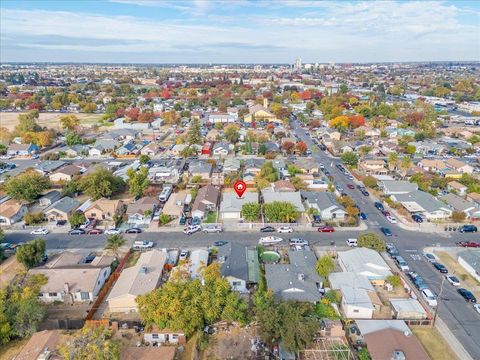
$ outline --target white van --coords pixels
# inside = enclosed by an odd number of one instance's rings
[[[170,185],[165,185],[160,195],[159,196],[159,200],[162,202],[166,202],[170,196],[172,192],[172,186]]]
[[[351,239],[347,239],[346,242],[347,246],[352,247],[356,247],[358,246],[357,239],[355,238],[349,238]]]
[[[421,291],[423,297],[429,305],[429,306],[436,307],[437,305],[437,301],[435,296],[432,291],[427,288]]]
[[[153,248],[153,242],[149,241],[135,241],[133,245],[133,248],[136,250],[144,250],[146,249]]]

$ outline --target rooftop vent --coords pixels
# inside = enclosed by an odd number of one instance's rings
[[[392,356],[392,360],[406,360],[406,357],[403,351],[401,350],[394,350]]]
[[[142,266],[140,269],[140,273],[142,274],[146,274],[147,272],[147,268],[146,266]]]
[[[301,273],[299,273],[298,276],[298,280],[303,281],[305,281],[305,274]]]

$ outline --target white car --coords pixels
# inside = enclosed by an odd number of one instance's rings
[[[454,286],[458,286],[460,285],[460,281],[459,280],[456,276],[452,275],[446,275],[445,278],[446,278],[448,282]]]
[[[473,306],[474,308],[477,312],[478,313],[480,314],[480,304],[474,304]]]
[[[186,260],[188,258],[189,252],[188,250],[182,250],[179,255],[179,260]]]
[[[219,233],[223,231],[222,227],[219,225],[207,225],[203,226],[203,232],[206,233]]]
[[[396,218],[390,215],[386,217],[389,222],[393,224],[397,224],[398,222]]]
[[[423,254],[426,259],[430,262],[432,263],[437,262],[437,258],[434,254],[430,253],[425,253]]]
[[[202,227],[199,225],[193,225],[188,227],[183,230],[183,233],[187,235],[190,235],[202,230]]]
[[[268,237],[263,237],[259,239],[259,244],[262,245],[272,245],[280,242],[284,240],[283,239],[279,237],[271,236],[266,236]]]
[[[120,234],[121,232],[121,230],[116,228],[113,228],[105,230],[105,234],[110,235],[116,234]]]
[[[430,306],[435,307],[437,306],[437,301],[435,296],[432,291],[427,288],[421,291],[423,297]]]
[[[49,232],[49,230],[45,228],[37,228],[39,229],[35,229],[29,234],[36,235],[47,235]]]
[[[284,227],[279,227],[277,230],[278,233],[291,233],[293,232],[293,228],[289,226],[282,226]]]

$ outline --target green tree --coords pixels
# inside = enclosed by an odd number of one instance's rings
[[[390,275],[386,277],[386,281],[392,285],[395,288],[399,287],[401,284],[401,279],[399,275]]]
[[[341,155],[341,159],[344,164],[351,166],[355,166],[359,163],[358,162],[359,159],[357,154],[353,152],[345,152]]]
[[[293,185],[297,191],[302,190],[307,190],[308,188],[308,184],[298,177],[297,176],[293,176],[290,180],[290,181]]]
[[[88,195],[94,200],[102,198],[107,198],[111,196],[121,190],[124,186],[124,181],[119,177],[114,176],[110,171],[102,167],[98,167],[95,171],[82,177],[79,183],[80,189]]]
[[[80,192],[80,184],[78,180],[77,179],[73,179],[65,184],[62,189],[62,194],[66,196],[72,196],[79,192]]]
[[[142,167],[136,171],[131,168],[127,170],[128,181],[129,191],[132,195],[138,198],[142,196],[146,188],[150,185],[150,181],[148,177],[148,168]]]
[[[32,202],[44,191],[51,187],[50,180],[33,170],[28,170],[14,177],[11,177],[6,180],[3,186],[4,191],[12,198],[18,201]]]
[[[270,222],[294,222],[298,216],[298,212],[293,204],[289,202],[281,201],[274,201],[264,205],[264,212],[266,219]]]
[[[143,155],[140,155],[139,160],[142,165],[145,165],[146,164],[151,160],[149,156],[145,154],[141,154]]]
[[[333,260],[331,256],[325,255],[324,255],[317,260],[316,265],[316,269],[319,275],[320,275],[326,278],[334,269],[335,265]]]
[[[399,157],[397,152],[392,152],[388,154],[388,161],[390,168],[394,168],[393,169],[396,167]]]
[[[85,223],[86,222],[86,218],[84,214],[82,212],[76,211],[78,212],[74,212],[68,219],[68,220],[70,224],[73,228],[77,227]]]
[[[466,217],[466,216],[465,212],[461,211],[453,211],[451,217],[452,221],[457,222],[461,222],[465,221]]]
[[[80,123],[80,120],[74,115],[67,115],[60,117],[60,121],[62,128],[63,128],[69,131],[73,131]]]
[[[377,186],[377,179],[375,177],[371,176],[367,176],[363,178],[363,182],[366,187],[372,188],[376,188]]]
[[[75,333],[72,339],[60,346],[59,352],[63,359],[74,360],[84,360],[88,359],[103,360],[118,360],[120,357],[120,341],[112,339],[112,331],[102,326],[85,326]]]
[[[196,155],[197,152],[194,147],[188,146],[187,146],[180,152],[180,156],[181,156],[186,159],[187,158],[191,156]]]
[[[166,214],[161,214],[159,217],[159,224],[162,225],[162,226],[167,224],[172,220],[170,216]]]
[[[363,347],[365,348],[361,348],[357,353],[358,359],[361,360],[371,360],[371,357],[367,349],[367,348]]]
[[[187,135],[188,139],[188,143],[192,145],[193,144],[201,144],[202,142],[201,130],[200,123],[198,119],[194,119],[190,127]]]
[[[381,252],[385,251],[385,242],[381,239],[379,235],[375,233],[362,233],[358,238],[358,246],[368,248]]]
[[[254,202],[250,202],[242,205],[241,214],[242,218],[247,221],[255,221],[259,218],[260,214],[261,207],[260,204]]]
[[[68,131],[65,138],[65,142],[67,146],[71,147],[78,144],[82,144],[82,138],[78,135],[76,134],[72,131]]]
[[[24,219],[25,225],[33,225],[42,223],[44,220],[43,212],[39,211],[38,212],[30,213],[25,214]]]
[[[112,250],[115,255],[118,256],[118,250],[127,243],[126,242],[126,241],[122,235],[118,234],[112,234],[107,237],[107,241],[106,244],[105,249]]]
[[[233,144],[234,144],[238,141],[239,137],[239,130],[237,126],[232,124],[225,127],[224,130],[225,138],[230,142]]]
[[[45,254],[46,246],[44,239],[35,239],[19,247],[16,252],[16,259],[21,263],[28,269],[37,266],[41,261]]]
[[[39,111],[37,110],[32,110],[27,113],[23,114],[20,114],[18,117],[19,124],[17,125],[16,130],[18,133],[23,134],[29,132],[34,132],[40,130],[40,128],[37,123],[36,121],[38,120],[39,116]]]

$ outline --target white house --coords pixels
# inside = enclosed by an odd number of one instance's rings
[[[304,199],[307,209],[312,208],[318,211],[320,215],[322,220],[343,220],[347,214],[345,210],[337,202],[334,194],[330,192],[301,192],[302,199]]]
[[[19,221],[23,219],[24,215],[29,211],[26,205],[19,203],[13,199],[11,199],[1,204],[0,209],[0,226],[10,226]]]
[[[236,194],[232,192],[223,192],[223,198],[220,204],[220,216],[222,220],[231,219],[237,220],[241,219],[241,214],[242,206],[247,203],[253,202],[258,204],[258,193],[254,192],[245,192],[240,199]]]

